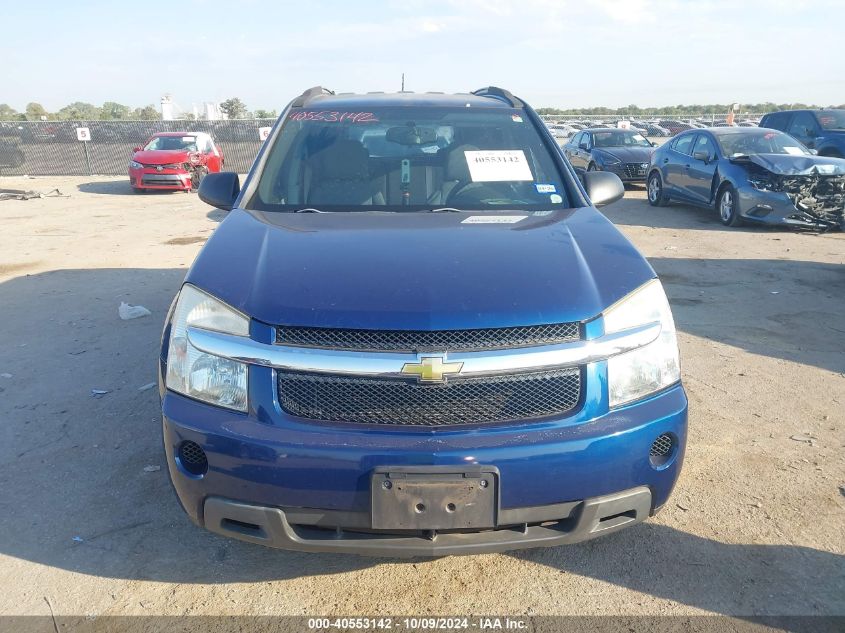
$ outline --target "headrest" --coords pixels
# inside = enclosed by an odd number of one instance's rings
[[[338,180],[359,180],[368,178],[369,171],[368,167],[369,153],[360,141],[352,140],[338,140],[314,156],[315,165],[322,178]]]
[[[448,154],[445,172],[445,179],[451,181],[470,181],[471,179],[467,161],[465,154],[466,151],[477,151],[478,147],[468,144],[455,146]]]

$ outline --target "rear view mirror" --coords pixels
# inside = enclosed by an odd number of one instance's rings
[[[400,126],[389,128],[386,132],[385,137],[387,141],[406,146],[433,145],[438,137],[435,129],[431,128],[412,126]]]
[[[198,195],[203,202],[215,207],[226,211],[231,210],[240,191],[239,176],[233,172],[219,172],[206,174],[201,180]]]
[[[623,198],[625,190],[622,181],[617,175],[610,172],[596,171],[588,171],[583,174],[582,180],[588,196],[593,205],[598,207],[613,203]]]

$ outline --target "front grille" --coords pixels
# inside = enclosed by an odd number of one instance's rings
[[[178,175],[158,174],[152,175],[154,174],[146,175],[146,174],[142,176],[142,184],[155,186],[166,185],[181,185],[182,181]]]
[[[654,441],[650,449],[650,457],[664,457],[670,453],[673,447],[673,443],[672,436],[668,434],[662,434]]]
[[[624,170],[627,177],[632,178],[645,177],[647,166],[643,167],[644,163],[625,163]]]
[[[548,345],[577,341],[580,337],[579,323],[560,323],[545,325],[459,330],[435,330],[431,331],[343,329],[282,326],[277,328],[276,343],[293,346],[363,351],[445,352],[454,351],[478,351]]]
[[[425,384],[403,379],[337,376],[294,372],[278,372],[278,388],[280,404],[287,413],[312,420],[372,424],[439,427],[524,420],[570,413],[581,400],[581,372],[579,368],[565,368],[501,376],[490,376],[450,379],[447,383]]]

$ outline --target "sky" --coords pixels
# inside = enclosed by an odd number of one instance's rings
[[[6,27],[0,40],[0,101],[22,111],[29,101],[38,101],[52,112],[73,101],[115,101],[134,107],[156,103],[168,92],[181,109],[238,96],[252,109],[279,109],[309,86],[322,85],[338,92],[398,91],[403,71],[408,91],[467,92],[486,85],[504,86],[536,107],[653,106],[699,103],[801,102],[825,105],[845,103],[845,38],[842,34],[843,2],[839,0],[437,0],[254,1],[184,0],[164,3],[56,1],[26,2],[2,0],[2,16]]]

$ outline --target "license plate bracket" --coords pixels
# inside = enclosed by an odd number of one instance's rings
[[[372,529],[396,530],[485,529],[495,527],[498,508],[499,475],[496,468],[485,466],[468,466],[450,467],[431,466],[427,467],[382,467],[374,469],[371,480]]]

